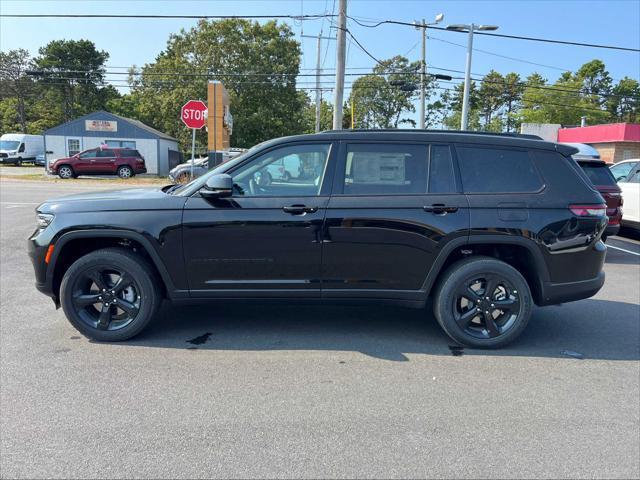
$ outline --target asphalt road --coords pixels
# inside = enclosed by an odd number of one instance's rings
[[[25,240],[34,228],[34,206],[43,199],[97,187],[3,181],[0,185],[0,474],[3,478],[70,477],[85,478],[312,477],[633,478],[640,476],[640,241],[613,237],[608,249],[606,287],[592,299],[535,310],[527,330],[514,345],[499,351],[449,350],[450,343],[427,312],[397,308],[290,306],[209,305],[204,307],[163,307],[160,319],[138,339],[122,344],[96,344],[80,336],[46,297],[35,290]],[[567,350],[584,355],[583,360],[561,353]]]

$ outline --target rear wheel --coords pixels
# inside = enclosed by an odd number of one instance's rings
[[[487,257],[476,257],[457,262],[448,269],[441,281],[434,299],[434,313],[443,330],[453,339],[468,346],[486,348],[495,348],[504,346],[520,335],[528,323],[532,310],[532,296],[526,280],[515,268],[501,261]]]
[[[63,165],[58,168],[57,172],[59,177],[63,179],[69,179],[75,177],[74,172],[71,166],[67,165]]]
[[[119,178],[126,179],[130,178],[133,176],[133,172],[132,168],[126,165],[125,165],[118,167],[117,174]]]
[[[70,323],[86,337],[99,341],[119,341],[126,340],[136,335],[146,327],[155,314],[161,301],[159,283],[151,266],[144,258],[124,249],[113,248],[94,251],[80,258],[69,267],[62,280],[60,291],[60,298],[63,309]]]

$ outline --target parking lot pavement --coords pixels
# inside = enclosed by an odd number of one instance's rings
[[[157,478],[238,477],[381,477],[638,478],[640,474],[640,263],[639,241],[612,237],[607,255],[605,288],[591,299],[535,310],[527,330],[513,345],[499,351],[453,350],[428,312],[401,308],[222,304],[184,307],[164,306],[158,321],[137,339],[121,344],[95,344],[80,336],[46,297],[35,291],[25,240],[34,228],[33,207],[46,198],[97,187],[29,182],[1,182],[0,189],[0,471],[1,477],[153,477]]]

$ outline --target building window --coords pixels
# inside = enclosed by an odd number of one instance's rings
[[[105,140],[104,145],[105,143],[108,147],[115,148],[123,148],[136,149],[136,142],[134,141],[116,140]]]
[[[80,152],[81,149],[80,144],[80,139],[74,138],[68,138],[67,140],[67,144],[68,156],[72,156]]]

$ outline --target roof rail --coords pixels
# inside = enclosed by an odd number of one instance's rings
[[[532,134],[523,134],[511,132],[491,132],[481,131],[459,130],[448,130],[426,129],[405,129],[383,128],[381,129],[354,129],[332,130],[326,130],[318,133],[361,132],[390,132],[413,133],[428,133],[451,134],[481,135],[492,136],[503,136],[539,140],[544,140],[540,137]]]

